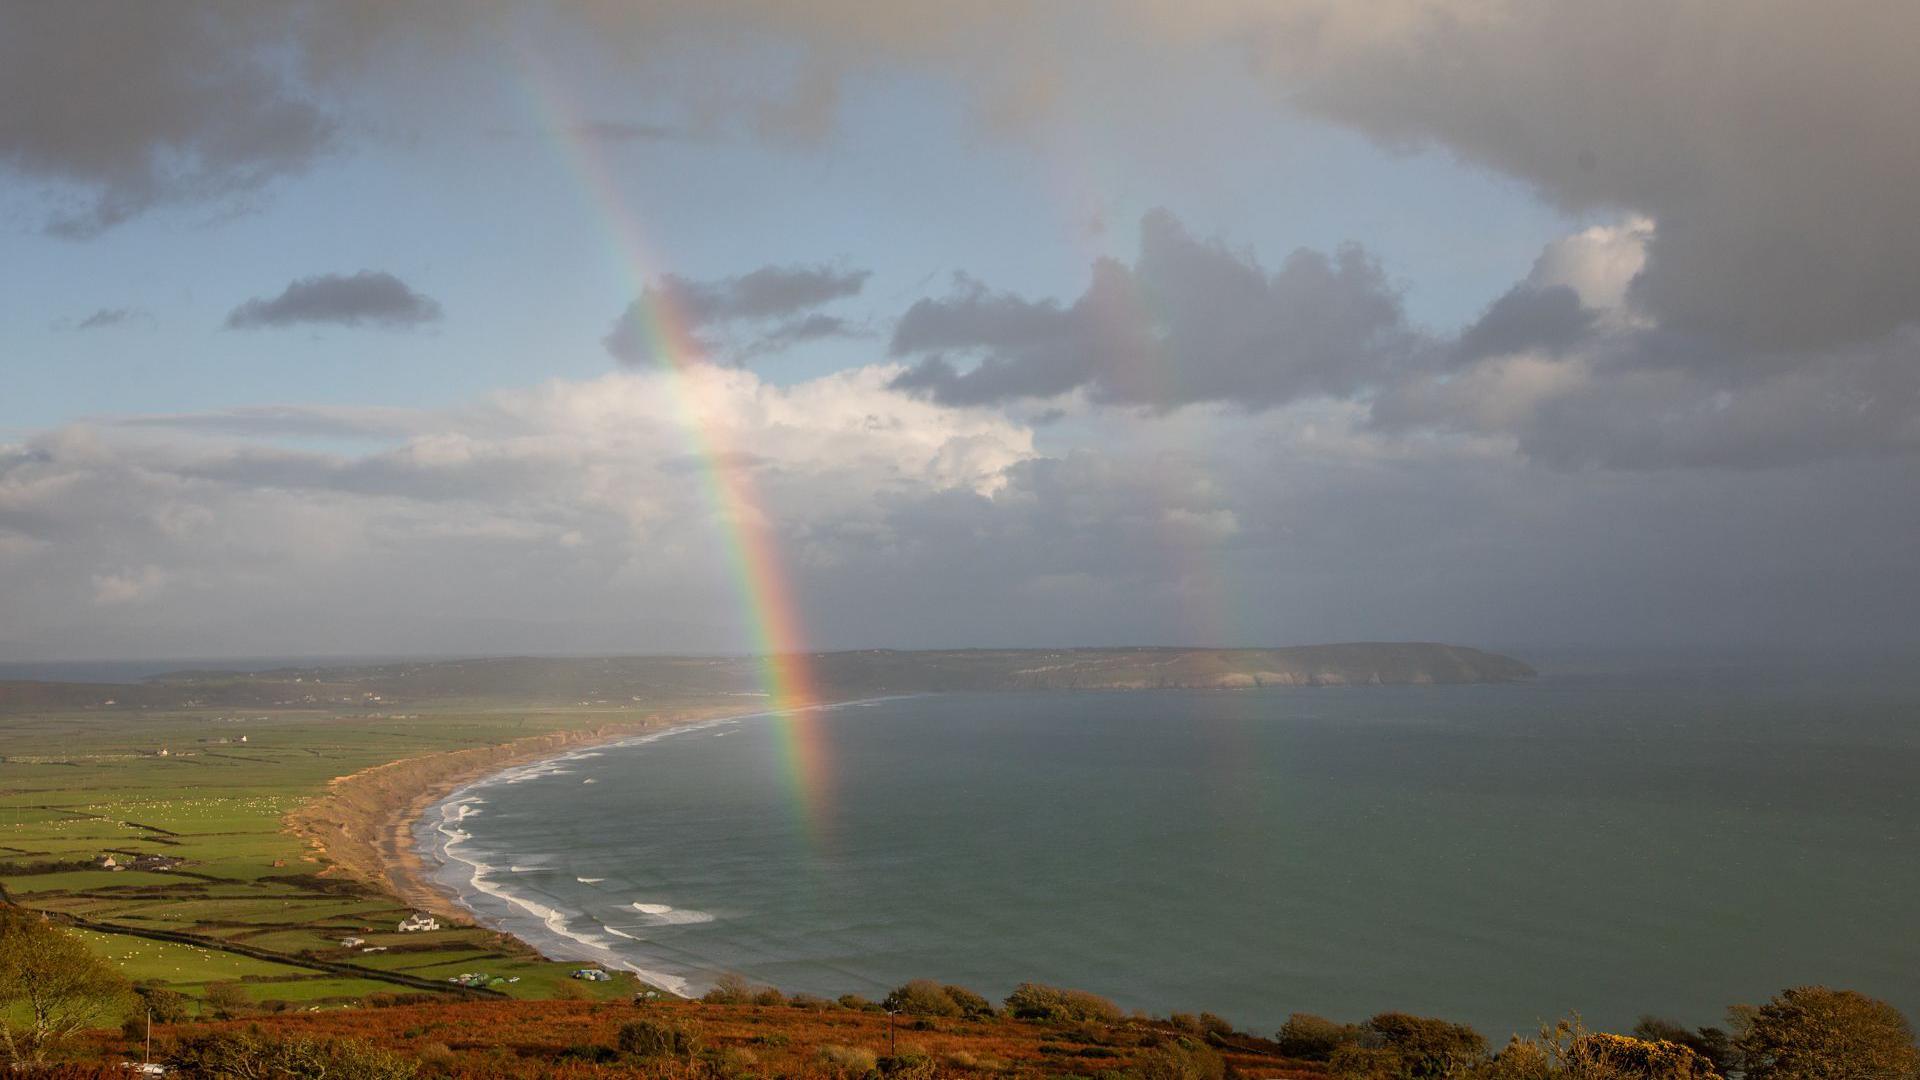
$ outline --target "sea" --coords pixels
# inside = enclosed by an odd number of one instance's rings
[[[1398,1009],[1471,1023],[1496,1042],[1576,1012],[1590,1025],[1620,1030],[1649,1013],[1700,1026],[1792,985],[1857,988],[1920,1018],[1920,672],[1911,658],[1844,662],[1778,658],[1705,662],[1531,657],[1543,674],[1526,684],[1425,687],[942,694],[867,701],[793,718],[753,714],[573,753],[503,773],[455,792],[418,823],[417,837],[437,877],[482,919],[557,956],[625,969],[674,992],[698,993],[724,972],[793,992],[874,997],[922,976],[1000,997],[1025,980],[1087,989],[1148,1013],[1215,1011],[1243,1029],[1270,1033],[1296,1010],[1351,1020]]]

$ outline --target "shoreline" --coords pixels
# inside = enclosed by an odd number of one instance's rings
[[[306,843],[315,859],[326,864],[319,873],[348,877],[383,891],[402,903],[438,916],[484,926],[453,892],[434,880],[414,840],[414,828],[429,809],[462,788],[500,772],[573,751],[616,742],[646,734],[725,718],[738,706],[714,706],[622,723],[544,733],[489,746],[437,752],[375,765],[329,780],[324,792],[283,816],[283,826]]]

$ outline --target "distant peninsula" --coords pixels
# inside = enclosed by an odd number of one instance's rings
[[[620,706],[756,696],[762,688],[763,660],[748,656],[626,656],[622,657],[519,657],[401,662],[347,667],[290,667],[261,672],[185,671],[127,684],[26,681],[0,681],[0,713],[55,709],[321,708],[385,711],[483,702],[496,706]],[[1114,647],[1110,648],[910,650],[877,649],[809,654],[802,659],[821,699],[842,700],[891,694],[1010,690],[1221,690],[1272,687],[1393,686],[1507,683],[1532,678],[1536,670],[1518,659],[1469,647],[1436,643],[1367,642],[1267,648]]]

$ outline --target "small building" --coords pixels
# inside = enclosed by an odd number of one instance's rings
[[[596,968],[581,968],[570,972],[572,978],[585,981],[597,982],[610,981],[612,976],[606,971]]]
[[[398,924],[398,931],[403,932],[418,932],[438,930],[440,926],[436,918],[423,913],[415,913],[410,915]]]
[[[94,859],[94,864],[96,868],[116,871],[122,869],[114,855],[110,854],[101,854]]]
[[[364,939],[357,937],[347,937],[340,940],[340,945],[345,948],[357,948],[365,944]]]

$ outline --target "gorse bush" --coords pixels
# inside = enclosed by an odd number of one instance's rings
[[[742,976],[730,973],[721,976],[701,1000],[707,1004],[736,1005],[751,1003],[757,992]]]
[[[1668,1041],[1649,1041],[1629,1036],[1596,1032],[1582,1035],[1569,1046],[1564,1065],[1564,1072],[1575,1080],[1710,1080],[1718,1075],[1708,1060],[1683,1045]]]
[[[878,1055],[872,1050],[836,1044],[824,1044],[817,1050],[817,1057],[821,1062],[840,1074],[851,1076],[863,1076],[876,1070],[878,1066]]]
[[[699,1052],[700,1040],[698,1033],[690,1028],[663,1020],[644,1018],[622,1024],[617,1033],[617,1045],[620,1052],[642,1058],[691,1058]]]
[[[960,1009],[963,1016],[970,1019],[990,1018],[996,1015],[994,1007],[985,997],[965,987],[949,984],[943,987],[947,995]]]
[[[1144,1080],[1221,1080],[1225,1075],[1225,1063],[1221,1056],[1210,1047],[1195,1039],[1183,1038],[1172,1043],[1150,1050],[1127,1072],[1128,1076]]]
[[[1325,1061],[1341,1046],[1357,1044],[1363,1035],[1359,1025],[1341,1023],[1313,1014],[1295,1012],[1290,1015],[1275,1037],[1280,1052],[1289,1057]]]
[[[1122,1019],[1123,1011],[1111,1000],[1086,991],[1059,988],[1033,983],[1021,983],[1004,1002],[1007,1013],[1015,1018],[1056,1022],[1095,1021],[1110,1023]]]
[[[354,1040],[303,1037],[276,1038],[256,1031],[224,1031],[189,1035],[178,1040],[169,1057],[176,1075],[195,1080],[395,1080],[407,1080],[417,1074],[419,1062]]]
[[[927,979],[917,979],[909,982],[891,991],[882,1002],[887,1010],[917,1016],[963,1016],[963,1008],[941,984]]]

